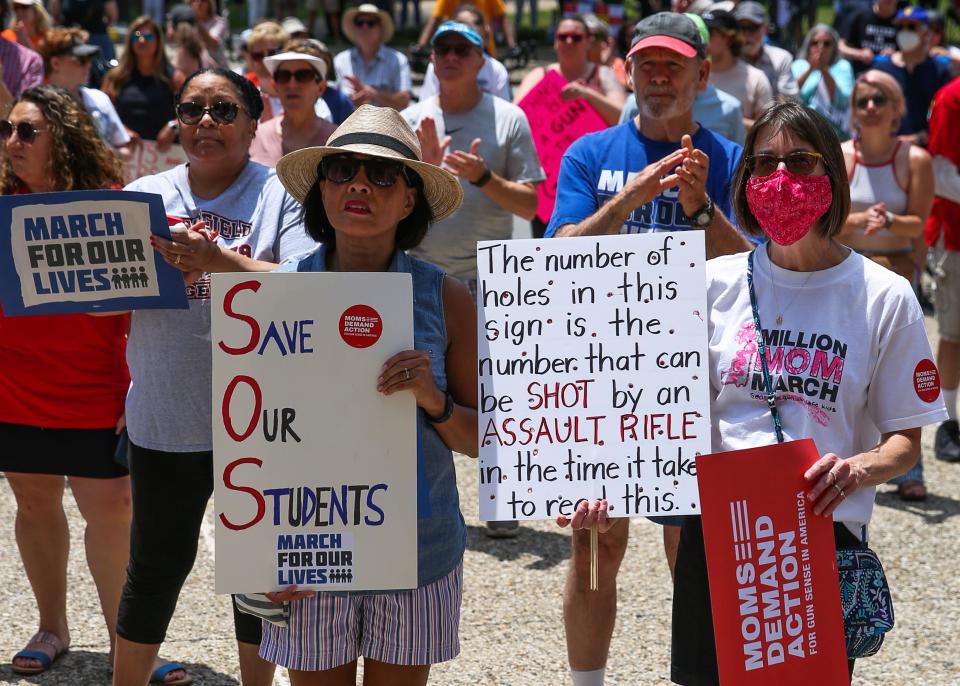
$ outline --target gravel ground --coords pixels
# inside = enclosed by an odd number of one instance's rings
[[[459,482],[470,536],[465,563],[465,593],[461,628],[462,656],[433,670],[432,683],[469,686],[482,684],[519,685],[568,682],[561,617],[561,593],[569,549],[568,534],[547,522],[524,525],[518,539],[499,541],[487,539],[476,516],[476,478],[472,461],[458,456]],[[879,655],[859,662],[854,683],[865,686],[943,686],[960,683],[960,661],[952,650],[950,637],[960,635],[956,574],[960,528],[960,465],[948,465],[929,457],[925,464],[932,496],[924,503],[905,505],[887,488],[879,495],[872,540],[889,574],[896,607],[897,626]],[[73,540],[68,604],[73,648],[47,675],[25,678],[13,674],[8,661],[36,628],[37,613],[14,546],[14,501],[8,486],[0,486],[0,535],[5,551],[0,560],[0,585],[5,589],[0,618],[0,684],[83,686],[108,684],[106,635],[83,553],[81,521],[71,498],[66,499]],[[658,528],[643,519],[632,522],[631,541],[620,575],[619,618],[610,653],[607,684],[639,686],[668,684],[671,591]],[[208,511],[195,569],[188,581],[162,653],[185,663],[201,686],[225,686],[239,684],[228,599],[213,595],[212,511]],[[925,454],[929,455],[933,427],[924,431]],[[276,684],[287,684],[286,675],[278,674]]]

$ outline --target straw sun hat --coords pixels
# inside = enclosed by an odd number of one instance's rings
[[[450,215],[459,208],[463,197],[462,187],[455,176],[437,166],[421,161],[421,150],[417,136],[398,112],[392,108],[362,105],[335,130],[325,146],[305,148],[287,154],[278,161],[276,170],[281,183],[294,198],[303,204],[307,194],[318,179],[320,161],[324,156],[353,152],[401,162],[419,175],[423,182],[425,197],[432,211],[434,221],[438,221]]]
[[[376,15],[379,19],[383,30],[382,37],[382,43],[389,43],[394,34],[395,28],[391,15],[386,11],[371,3],[364,3],[346,10],[343,15],[341,25],[341,31],[354,45],[357,41],[357,30],[353,23],[357,15]]]

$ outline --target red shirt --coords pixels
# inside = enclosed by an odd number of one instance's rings
[[[0,421],[49,428],[114,428],[122,412],[130,379],[124,358],[129,315],[95,317],[84,314],[42,315],[6,317],[0,307]]]
[[[931,155],[944,157],[960,167],[960,88],[960,79],[956,79],[936,92],[931,107],[931,116],[929,122],[929,142],[927,148]],[[960,204],[940,197],[935,197],[932,210],[928,218],[925,230],[925,241],[930,246],[935,246],[942,231],[944,235],[944,245],[947,250],[960,251]]]
[[[42,315],[7,317],[0,306],[0,421],[39,427],[87,429],[114,428],[124,409],[124,403],[130,380],[125,359],[126,338],[129,328],[129,314],[97,317],[84,314]],[[26,187],[20,187],[15,194],[30,193]]]

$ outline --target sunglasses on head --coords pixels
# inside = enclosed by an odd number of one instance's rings
[[[312,82],[319,82],[321,79],[320,75],[312,68],[304,68],[293,71],[281,69],[274,72],[273,79],[278,84],[285,84],[291,81],[291,79],[295,80],[297,83],[304,84]]]
[[[377,18],[368,18],[358,17],[353,20],[354,26],[358,28],[374,28],[380,25],[380,20]]]
[[[275,55],[279,53],[279,49],[270,49],[272,50],[260,51],[253,51],[249,52],[250,57],[255,61],[259,62],[263,60],[266,56],[271,56]]]
[[[452,52],[459,58],[466,58],[474,49],[473,45],[465,43],[439,43],[433,46],[433,50],[436,55],[443,58]]]
[[[27,122],[20,122],[15,124],[7,120],[0,120],[0,141],[6,143],[12,136],[15,131],[18,139],[23,143],[30,144],[35,141],[38,134],[46,130],[36,128],[31,124]]]
[[[557,42],[578,44],[584,40],[586,36],[581,33],[559,33],[555,35]]]
[[[808,151],[794,151],[783,157],[765,153],[748,156],[746,160],[747,167],[751,175],[757,177],[764,177],[773,174],[777,169],[780,163],[784,162],[788,171],[796,175],[805,176],[813,174],[823,156],[819,153]]]
[[[235,120],[241,108],[235,103],[226,101],[220,101],[211,105],[206,106],[193,102],[182,102],[177,105],[176,112],[178,118],[184,125],[194,125],[199,124],[205,114],[209,113],[214,122],[221,124],[230,124]]]
[[[871,101],[876,109],[882,109],[889,101],[885,95],[879,93],[872,96],[862,96],[855,99],[854,104],[856,109],[861,110],[866,110]]]
[[[381,187],[392,187],[396,182],[398,177],[402,174],[408,185],[413,185],[412,179],[405,165],[398,161],[372,157],[361,159],[348,154],[325,156],[321,161],[321,174],[326,180],[339,184],[348,183],[354,179],[361,166],[363,167],[367,180],[374,185]]]
[[[133,34],[133,42],[152,42],[156,40],[156,36],[153,32],[147,31],[135,31]]]

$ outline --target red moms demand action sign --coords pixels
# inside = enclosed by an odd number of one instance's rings
[[[722,686],[785,686],[815,684],[829,686],[849,684],[832,519],[813,514],[803,474],[820,456],[813,441],[808,439],[765,447],[697,457],[697,468],[720,679]]]

